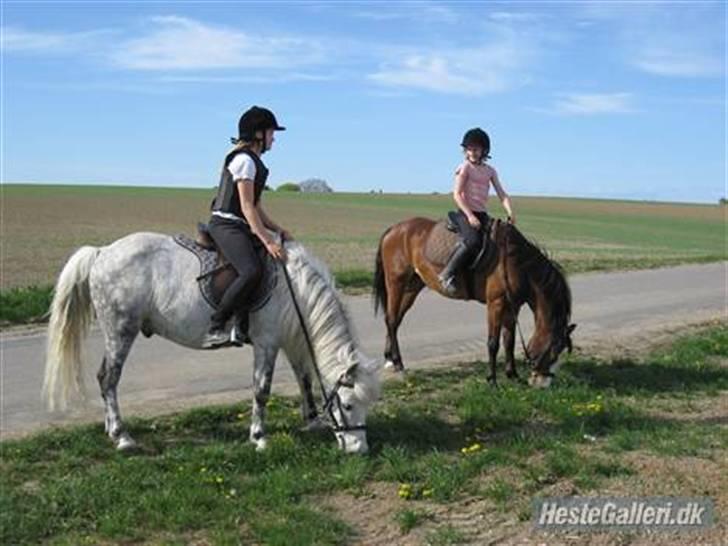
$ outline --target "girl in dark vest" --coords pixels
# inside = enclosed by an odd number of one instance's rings
[[[285,249],[270,236],[269,230],[279,233],[282,241],[291,238],[290,234],[273,221],[263,209],[260,200],[269,172],[259,156],[271,149],[274,139],[274,132],[284,130],[269,109],[253,106],[241,116],[238,126],[238,139],[233,139],[234,147],[225,158],[220,182],[209,225],[210,233],[218,248],[236,270],[238,277],[227,289],[223,296],[218,309],[212,316],[210,331],[202,346],[211,347],[236,341],[226,331],[226,324],[234,313],[238,316],[243,336],[247,331],[247,311],[243,308],[261,278],[264,268],[255,250],[262,245],[273,258],[285,260]]]

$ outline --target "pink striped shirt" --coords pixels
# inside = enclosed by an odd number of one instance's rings
[[[466,160],[456,169],[455,178],[455,184],[456,188],[461,182],[464,195],[465,202],[472,211],[485,211],[489,195],[491,181],[499,195],[503,192],[498,180],[497,174],[494,168],[487,164],[475,165]]]

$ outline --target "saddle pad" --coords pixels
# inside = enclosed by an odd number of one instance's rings
[[[454,250],[456,244],[459,240],[459,235],[449,230],[445,221],[440,221],[432,229],[427,239],[425,247],[425,257],[434,265],[444,267],[447,263]]]
[[[429,235],[425,245],[425,256],[433,265],[444,267],[447,263],[455,248],[455,246],[460,239],[459,234],[452,231],[448,228],[447,221],[440,221],[433,228]],[[480,249],[467,265],[467,267],[473,270],[489,269],[497,257],[497,253],[496,234],[500,224],[500,220],[492,220],[487,227],[487,234],[489,240],[484,253],[480,254]]]
[[[172,237],[175,242],[195,255],[200,263],[200,273],[198,277],[198,284],[202,295],[213,308],[218,309],[219,300],[214,296],[216,292],[213,287],[213,282],[216,275],[209,273],[218,267],[218,254],[216,250],[209,250],[200,246],[194,240],[183,234],[179,234]],[[258,310],[268,302],[277,283],[278,275],[276,274],[277,264],[274,259],[266,254],[263,261],[264,271],[262,279],[254,291],[248,303],[250,312]]]

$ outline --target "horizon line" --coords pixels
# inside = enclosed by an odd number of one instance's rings
[[[178,186],[168,185],[158,186],[142,184],[124,183],[81,183],[24,181],[20,182],[4,182],[0,182],[0,187],[9,186],[49,186],[72,187],[119,188],[154,189],[183,190],[206,190],[215,189],[218,185],[184,186]],[[508,194],[514,197],[554,199],[594,200],[603,201],[618,201],[642,203],[698,205],[711,206],[721,206],[721,200],[728,200],[728,196],[712,201],[686,201],[663,199],[655,199],[628,197],[601,197],[578,195],[515,194]],[[382,195],[413,195],[430,196],[437,195],[442,196],[452,193],[433,190],[424,192],[408,191],[381,191]],[[381,193],[377,190],[372,189],[364,191],[342,190],[334,190],[330,193],[348,194],[377,195]],[[270,191],[276,192],[271,186]],[[303,192],[307,193],[318,193],[316,192]]]

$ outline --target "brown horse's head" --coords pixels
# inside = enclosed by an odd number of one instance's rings
[[[560,265],[549,257],[536,245],[523,236],[516,228],[511,226],[507,233],[508,249],[508,257],[527,282],[528,286],[526,299],[534,314],[535,322],[534,332],[526,348],[526,359],[530,367],[529,385],[536,387],[545,388],[549,387],[557,369],[559,357],[564,350],[572,351],[571,335],[577,325],[571,323],[571,292],[565,275]]]
[[[529,341],[527,349],[528,353],[527,360],[531,367],[528,385],[539,388],[548,388],[559,366],[559,357],[564,350],[572,351],[571,333],[576,329],[576,324],[568,324],[559,326],[544,335],[537,331]]]

